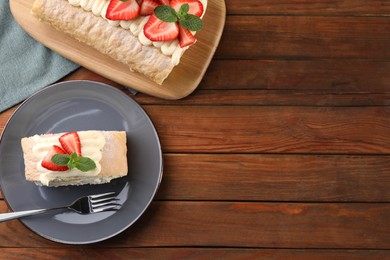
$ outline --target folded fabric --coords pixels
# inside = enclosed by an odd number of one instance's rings
[[[9,4],[9,0],[0,1],[0,97],[0,112],[5,110],[22,101],[38,90],[57,81],[66,75],[78,68],[79,66],[47,48],[33,39],[15,22],[10,11]]]

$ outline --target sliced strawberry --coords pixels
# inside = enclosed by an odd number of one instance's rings
[[[158,0],[161,4],[166,5],[170,5],[170,0]]]
[[[79,136],[77,132],[68,132],[60,137],[59,140],[60,143],[62,147],[66,152],[66,153],[70,154],[74,152],[79,156],[81,156],[81,145]]]
[[[130,20],[135,18],[139,15],[140,7],[137,1],[135,0],[129,0],[125,2],[123,2],[120,0],[111,0],[107,8],[106,14],[106,18],[112,20]]]
[[[152,15],[151,15],[147,23],[145,24],[144,29],[144,33],[147,38],[152,41],[169,41],[174,39],[177,38],[177,37],[179,33],[179,29],[177,23],[172,22],[172,23],[165,22],[158,19],[154,14]]]
[[[64,171],[68,170],[68,167],[66,166],[60,166],[56,164],[51,161],[52,157],[56,154],[67,154],[61,147],[54,145],[53,145],[46,155],[42,161],[41,166],[49,170],[54,171]]]
[[[192,33],[188,30],[180,26],[179,27],[179,34],[178,38],[180,47],[183,48],[192,44],[196,42],[196,39]]]
[[[142,4],[143,0],[136,0],[140,7]]]
[[[154,9],[158,6],[161,5],[159,1],[155,0],[143,0],[143,1],[140,7],[140,15],[145,16],[150,15],[154,13]]]
[[[203,5],[199,0],[171,0],[170,5],[177,13],[179,11],[181,6],[186,3],[189,4],[189,9],[188,14],[192,14],[197,16],[200,17],[203,13],[204,10]]]

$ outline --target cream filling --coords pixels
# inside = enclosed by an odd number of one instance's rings
[[[82,156],[91,158],[96,163],[96,168],[86,172],[83,172],[75,168],[65,171],[51,171],[41,166],[41,162],[51,147],[54,145],[60,146],[59,138],[63,133],[47,135],[37,135],[33,136],[34,144],[32,151],[33,155],[40,159],[39,160],[36,166],[37,170],[40,174],[40,182],[45,185],[48,186],[50,182],[61,179],[60,180],[64,182],[68,180],[73,180],[79,178],[96,176],[100,173],[101,169],[100,161],[102,157],[102,150],[105,144],[105,136],[99,131],[80,131],[78,134],[80,139]]]
[[[164,55],[171,56],[171,61],[175,66],[178,65],[183,54],[190,46],[185,47],[181,48],[177,39],[171,41],[163,42],[155,42],[151,41],[145,36],[143,32],[143,28],[150,16],[140,16],[132,20],[128,21],[114,21],[106,19],[106,13],[109,2],[109,0],[68,0],[70,4],[74,6],[78,6],[82,7],[86,11],[92,11],[94,15],[99,16],[107,20],[110,25],[115,27],[120,26],[124,29],[130,30],[133,35],[137,37],[141,44],[145,46],[149,46],[153,45],[154,47],[159,48]],[[202,18],[206,11],[207,5],[207,0],[199,0],[203,5],[204,11],[201,18]],[[194,34],[196,32],[191,32]]]

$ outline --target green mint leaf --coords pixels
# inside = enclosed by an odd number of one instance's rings
[[[70,160],[73,161],[77,159],[78,157],[77,153],[75,152],[74,152],[70,154]]]
[[[187,14],[190,8],[188,3],[184,3],[186,4],[182,4],[179,10],[178,15],[180,18],[184,18]]]
[[[69,160],[67,165],[69,169],[72,169],[76,167],[76,164],[78,156],[74,151],[69,157]]]
[[[122,2],[127,2],[129,0],[119,0]]]
[[[70,159],[70,156],[67,154],[55,154],[51,159],[52,162],[57,165],[62,166],[67,166],[68,163]]]
[[[179,22],[182,27],[191,31],[196,31],[201,30],[203,26],[203,22],[200,18],[196,16],[191,14],[187,14],[184,18],[179,20]]]
[[[174,9],[171,7],[167,5],[160,5],[155,8],[154,13],[158,19],[159,19],[165,22],[175,22],[179,19],[178,18]]]
[[[91,159],[87,157],[78,156],[74,151],[71,155],[65,154],[55,154],[51,159],[52,162],[60,166],[66,166],[70,169],[76,168],[84,172],[94,169],[96,166],[95,162]]]
[[[85,172],[93,169],[97,167],[96,166],[95,162],[91,159],[87,157],[78,157],[75,164],[75,167],[81,171]]]

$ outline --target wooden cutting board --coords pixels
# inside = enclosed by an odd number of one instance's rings
[[[129,71],[127,66],[107,56],[61,32],[54,29],[52,27],[41,22],[31,15],[30,11],[33,4],[34,0],[10,0],[10,5],[11,11],[15,19],[25,31],[38,41],[67,58],[94,72],[121,84],[150,95],[165,99],[179,99],[185,97],[194,91],[203,77],[219,43],[225,22],[226,11],[225,2],[222,0],[209,0],[206,12],[203,19],[204,23],[203,29],[196,34],[197,42],[186,51],[183,56],[179,65],[174,68],[172,72],[162,85],[158,85],[141,74]]]

